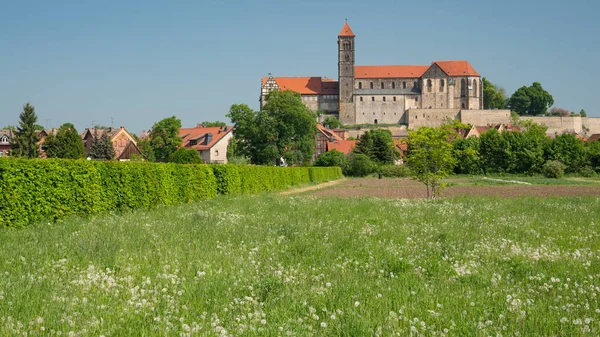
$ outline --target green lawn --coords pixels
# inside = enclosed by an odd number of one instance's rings
[[[194,204],[85,219],[73,218],[54,224],[42,224],[19,230],[0,230],[0,336],[102,336],[408,336],[416,334],[442,336],[598,336],[600,332],[600,198],[462,198],[438,201],[379,199],[335,199],[272,195],[219,198]]]

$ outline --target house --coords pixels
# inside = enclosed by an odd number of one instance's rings
[[[0,157],[7,157],[11,150],[11,143],[14,137],[14,132],[10,129],[1,129],[0,132]]]
[[[204,163],[227,163],[227,149],[229,142],[233,135],[233,126],[211,127],[205,127],[201,124],[197,124],[197,126],[193,128],[180,128],[180,136],[183,140],[182,147],[189,149],[194,149],[198,152]]]
[[[105,133],[107,133],[112,142],[115,153],[115,160],[125,161],[130,160],[132,156],[137,156],[142,157],[142,153],[137,146],[137,142],[133,136],[122,126],[117,129],[112,127],[104,129],[98,128],[86,128],[81,135],[81,139],[83,140],[86,152],[86,156],[89,156],[90,152],[90,148],[95,136],[99,138]]]

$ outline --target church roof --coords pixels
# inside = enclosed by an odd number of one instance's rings
[[[430,66],[410,65],[387,65],[385,66],[355,66],[355,78],[420,78]]]
[[[436,61],[432,63],[437,64],[447,75],[452,76],[480,76],[478,72],[472,67],[468,61],[460,60],[455,61]]]
[[[347,22],[346,22],[343,28],[338,36],[341,37],[355,37],[355,35]]]
[[[273,78],[281,91],[290,90],[297,92],[303,95],[317,95],[321,94],[334,95],[338,95],[338,82],[327,78],[315,77],[275,77]],[[261,84],[265,85],[269,77],[264,77]]]

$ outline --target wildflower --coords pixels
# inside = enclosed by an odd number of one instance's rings
[[[320,324],[322,328],[326,328],[327,327],[327,323],[325,322],[321,322],[321,324]]]
[[[264,325],[268,322],[264,319],[263,319],[259,322],[263,325]]]
[[[357,300],[354,304],[355,307],[358,307],[360,304],[359,300],[358,302]]]

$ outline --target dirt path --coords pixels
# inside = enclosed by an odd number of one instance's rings
[[[286,195],[302,193],[304,192],[316,190],[328,187],[333,186],[340,183],[346,179],[344,178],[340,178],[340,179],[317,185],[304,187],[302,188],[296,188],[285,191],[278,193],[281,195]]]

